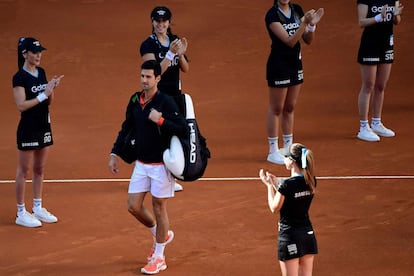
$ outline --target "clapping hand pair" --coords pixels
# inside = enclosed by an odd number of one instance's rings
[[[172,42],[170,46],[170,51],[171,51],[176,54],[180,56],[184,54],[185,54],[187,47],[188,43],[186,38],[178,38],[173,41]]]
[[[276,185],[279,181],[277,177],[276,176],[272,174],[267,171],[265,171],[262,169],[260,169],[259,174],[259,176],[262,182],[268,187],[272,187],[276,190],[277,190]]]
[[[316,12],[314,9],[312,9],[306,12],[303,19],[306,24],[309,24],[313,26],[317,24],[320,20],[324,14],[324,10],[323,8],[319,8]]]
[[[54,76],[48,83],[45,90],[45,95],[49,97],[53,92],[54,88],[55,88],[59,85],[61,80],[64,76],[65,75],[60,75],[62,76]]]

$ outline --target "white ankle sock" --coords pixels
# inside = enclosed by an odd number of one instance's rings
[[[167,243],[156,243],[155,246],[155,250],[153,256],[155,257],[159,257],[164,258],[164,251],[166,244]]]
[[[42,207],[42,199],[40,198],[36,199],[38,198],[34,198],[33,201],[33,210],[36,211],[40,210]]]
[[[269,153],[273,153],[278,151],[278,137],[268,137],[269,149]]]
[[[26,211],[25,204],[17,204],[17,214],[18,216],[23,215]]]
[[[284,148],[288,148],[292,145],[293,141],[293,134],[289,134],[287,135],[283,135],[283,146]]]
[[[381,124],[381,118],[372,118],[372,123],[373,125],[377,125]]]
[[[360,128],[364,128],[368,126],[368,120],[360,120]]]
[[[156,232],[157,225],[156,225],[152,227],[148,227],[148,228],[152,234],[154,238],[154,240],[155,242]]]

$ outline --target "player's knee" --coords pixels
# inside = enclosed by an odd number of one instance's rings
[[[283,112],[285,114],[290,114],[294,112],[294,105],[288,105],[284,107]]]
[[[272,115],[279,116],[282,114],[283,109],[280,107],[273,107],[269,109],[269,111]]]
[[[365,93],[369,93],[368,94],[373,92],[374,90],[375,84],[372,82],[364,82],[363,85],[363,90]]]

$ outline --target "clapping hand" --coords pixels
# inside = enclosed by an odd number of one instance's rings
[[[404,7],[399,1],[396,1],[395,3],[394,16],[401,15],[403,11]]]
[[[44,94],[49,97],[53,92],[54,88],[55,88],[59,85],[61,80],[64,76],[65,75],[62,75],[58,77],[56,76],[53,77],[52,80],[49,81],[47,85]]]
[[[270,173],[267,170],[266,172],[262,169],[260,169],[259,174],[259,176],[262,182],[268,187],[273,187],[276,191],[276,183],[278,183],[278,178],[274,175]]]
[[[185,51],[186,53],[188,43],[186,38],[181,38],[183,39],[180,39],[179,47],[177,53],[180,56],[184,54],[185,54]]]
[[[323,8],[319,8],[316,12],[313,13],[311,22],[309,23],[312,25],[316,25],[320,20],[324,14],[324,10]]]
[[[323,8],[319,8],[316,12],[314,9],[312,9],[306,12],[303,18],[304,22],[307,24],[313,25],[313,26],[317,24],[323,16],[324,14],[324,10]]]

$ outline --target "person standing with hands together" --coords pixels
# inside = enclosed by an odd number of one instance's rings
[[[162,77],[158,85],[159,91],[173,97],[177,104],[181,113],[185,116],[185,104],[181,89],[180,71],[185,73],[189,71],[189,65],[186,53],[188,43],[186,37],[180,38],[171,31],[171,22],[172,14],[169,8],[164,6],[157,6],[152,11],[150,15],[152,26],[152,34],[140,45],[140,54],[143,60],[155,60],[159,62],[161,66]],[[175,191],[182,191],[183,189],[182,185],[175,183]]]
[[[358,106],[360,121],[360,128],[357,137],[362,140],[373,142],[380,141],[380,136],[385,137],[394,137],[396,132],[384,126],[382,122],[382,112],[384,100],[385,89],[390,75],[392,64],[394,60],[394,42],[393,25],[398,25],[401,21],[401,15],[404,7],[399,1],[389,0],[357,0],[358,16],[359,27],[364,28],[362,35],[358,55],[358,62],[360,65],[362,84],[358,97]],[[370,102],[372,102],[372,120],[370,126],[368,121]]]
[[[271,51],[267,61],[266,76],[268,85],[269,101],[269,107],[267,115],[267,129],[269,148],[269,153],[266,161],[278,164],[284,164],[283,157],[278,154],[279,144],[279,126],[281,127],[283,136],[283,147],[289,147],[293,141],[294,110],[296,103],[303,81],[303,73],[300,41],[301,37],[306,44],[310,44],[313,40],[317,24],[324,14],[324,9],[321,8],[316,11],[312,9],[304,13],[300,5],[294,4],[289,0],[275,0],[273,5],[268,11],[265,17],[266,28],[272,42],[271,47]]]
[[[314,164],[313,153],[303,145],[298,143],[294,143],[288,148],[279,149],[279,154],[283,155],[286,169],[291,170],[291,176],[284,179],[279,179],[274,175],[261,169],[259,173],[260,178],[267,188],[267,199],[268,205],[272,213],[279,212],[280,214],[278,233],[278,257],[281,270],[283,276],[302,275],[312,275],[314,258],[315,254],[318,254],[317,242],[309,215],[309,209],[313,199],[316,189],[316,179],[314,175]]]
[[[52,102],[54,95],[54,90],[59,84],[63,76],[55,76],[48,82],[46,76],[45,70],[39,67],[43,51],[46,50],[37,39],[30,37],[19,39],[18,48],[18,67],[19,71],[13,76],[13,93],[16,105],[21,114],[17,130],[18,164],[16,176],[16,189],[17,213],[16,224],[27,227],[38,227],[42,225],[42,222],[49,223],[53,223],[58,221],[57,217],[55,216],[42,206],[43,177],[49,148],[53,143],[49,110],[49,106]],[[33,207],[33,213],[29,213],[26,209],[24,200],[26,180],[32,165]]]

